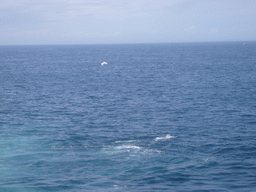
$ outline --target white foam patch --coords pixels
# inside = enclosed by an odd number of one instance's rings
[[[148,155],[156,153],[162,153],[162,151],[155,149],[148,149],[143,147],[137,146],[139,145],[128,144],[125,144],[121,145],[110,147],[103,148],[103,152],[109,154],[114,154],[127,153],[127,156],[125,156],[126,158],[141,155]]]
[[[130,143],[138,141],[139,140],[125,140],[121,141],[115,141],[115,143]]]
[[[141,148],[141,147],[133,145],[123,145],[121,146],[117,146],[116,149],[121,149],[119,150],[125,149],[123,150],[128,149],[140,150]]]
[[[161,137],[157,137],[156,136],[155,141],[165,140],[168,140],[176,137],[170,135],[170,134],[165,135],[167,136]]]

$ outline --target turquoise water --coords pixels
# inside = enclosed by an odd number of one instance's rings
[[[249,42],[245,45],[241,42],[226,43],[154,44],[102,45],[17,46],[4,46],[0,47],[0,185],[0,191],[205,191],[256,191],[256,42]],[[108,65],[100,66],[104,60]]]

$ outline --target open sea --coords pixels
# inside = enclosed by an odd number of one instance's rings
[[[35,192],[54,191],[69,192],[92,191],[107,192],[138,191],[211,192],[256,191],[256,42],[224,42],[216,43],[138,44],[106,45],[58,45],[26,46],[0,46],[0,192]],[[108,62],[102,66],[101,62]]]

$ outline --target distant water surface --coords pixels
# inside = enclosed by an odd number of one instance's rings
[[[0,46],[0,191],[8,192],[19,191],[132,191],[256,191],[256,42],[251,42],[235,42],[229,43],[151,44],[109,45],[70,45],[48,46]],[[100,66],[105,61],[108,65]]]

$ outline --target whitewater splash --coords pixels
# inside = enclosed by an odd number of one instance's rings
[[[104,61],[104,62],[101,63],[101,66],[106,65],[108,63]]]
[[[115,141],[115,143],[130,143],[140,141],[138,140],[125,140],[121,141]]]
[[[141,147],[134,145],[123,145],[121,146],[117,146],[116,149],[124,150],[122,149],[127,150],[127,149],[130,150],[131,149],[136,150],[140,150],[141,148]]]
[[[176,137],[170,135],[170,134],[165,135],[167,136],[161,137],[157,137],[156,136],[155,141],[163,140],[166,140],[171,139]]]
[[[107,153],[112,154],[116,154],[127,153],[129,157],[136,155],[148,155],[156,153],[161,153],[162,151],[155,149],[146,148],[136,145],[135,145],[126,144],[122,145],[114,147],[104,148],[104,152]]]

